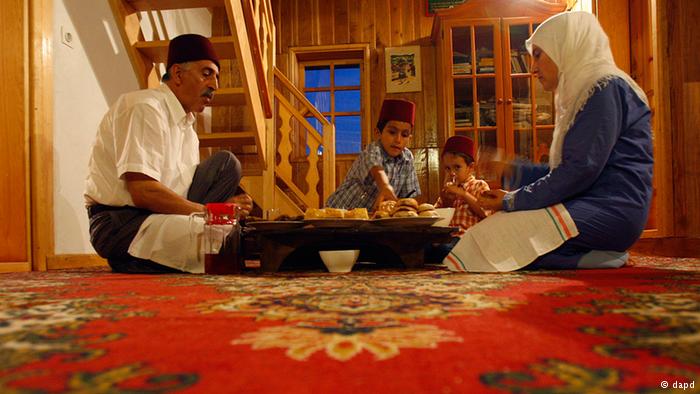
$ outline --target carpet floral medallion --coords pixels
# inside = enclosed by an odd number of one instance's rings
[[[494,275],[452,273],[440,267],[417,270],[361,270],[345,275],[320,272],[250,273],[233,276],[182,275],[123,275],[101,269],[5,274],[0,275],[0,393],[202,392],[369,393],[417,392],[422,393],[631,393],[700,392],[700,259],[655,258],[635,256],[631,266],[616,270],[562,271],[526,271]]]

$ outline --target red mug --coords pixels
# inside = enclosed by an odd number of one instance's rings
[[[240,207],[233,203],[207,203],[205,206],[206,213],[205,218],[206,224],[212,224],[219,225],[232,224],[234,225],[238,223],[240,212]]]

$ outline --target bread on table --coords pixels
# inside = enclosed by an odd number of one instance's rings
[[[382,210],[376,210],[373,216],[374,219],[382,219],[391,217],[391,216],[390,212]]]
[[[435,208],[433,204],[425,203],[418,205],[417,212],[419,213],[425,211],[431,211],[435,210]]]
[[[346,210],[344,209],[332,208],[324,208],[324,218],[332,218],[341,219],[345,217]]]
[[[348,210],[345,214],[344,218],[361,219],[369,219],[369,217],[368,212],[366,208],[356,208],[354,209]]]
[[[418,215],[415,210],[399,210],[401,211],[397,211],[392,217],[396,218],[411,217],[418,217]]]
[[[413,210],[417,210],[419,205],[418,204],[417,200],[416,200],[412,198],[402,198],[397,201],[397,207],[409,207],[415,209]]]
[[[378,211],[392,212],[395,207],[397,203],[396,201],[392,200],[387,200],[380,203],[380,204],[377,210]]]
[[[315,208],[308,208],[305,213],[304,218],[304,219],[308,220],[309,219],[316,219],[323,218],[325,214],[324,210],[323,209]]]

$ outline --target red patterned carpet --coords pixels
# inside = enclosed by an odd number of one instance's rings
[[[657,393],[700,391],[700,259],[633,258],[634,266],[621,269],[568,272],[523,272],[493,275],[455,274],[439,268],[414,271],[358,271],[346,276],[323,273],[250,274],[239,276],[164,275],[160,276],[114,274],[102,269],[0,275],[0,393],[95,392],[394,393]],[[686,383],[686,391],[672,388]]]

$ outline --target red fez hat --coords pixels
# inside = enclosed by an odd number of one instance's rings
[[[415,105],[412,101],[397,99],[385,99],[382,104],[379,118],[379,122],[384,121],[392,121],[390,120],[407,122],[413,126],[415,117]]]
[[[465,154],[474,159],[474,145],[473,140],[465,136],[460,135],[456,135],[449,138],[445,143],[443,150],[443,155],[446,153],[460,153]]]
[[[183,34],[172,39],[169,44],[168,57],[166,71],[170,69],[173,64],[184,63],[192,61],[205,60],[212,60],[219,68],[219,59],[211,43],[206,37],[196,34]]]

